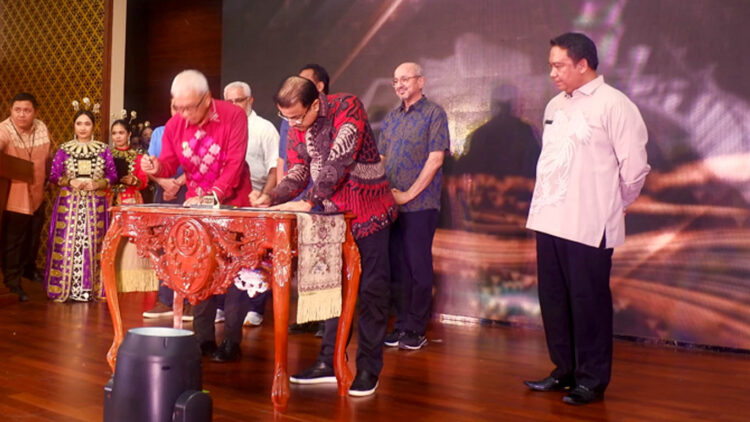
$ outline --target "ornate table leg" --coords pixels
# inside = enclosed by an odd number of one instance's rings
[[[291,220],[281,220],[276,222],[275,236],[273,242],[273,258],[272,262],[273,274],[272,288],[273,292],[275,366],[271,397],[275,410],[280,411],[286,410],[289,394],[289,380],[287,370],[287,350],[289,310],[289,287],[291,279]]]
[[[346,344],[351,326],[356,302],[361,272],[361,263],[359,251],[350,230],[350,221],[347,221],[346,239],[343,245],[343,255],[344,261],[342,283],[342,312],[339,321],[334,352],[334,369],[337,379],[339,396],[346,396],[349,388],[354,378],[345,358]]]
[[[107,361],[112,371],[115,371],[117,355],[119,347],[124,337],[122,320],[120,310],[116,280],[115,265],[115,259],[118,246],[122,237],[122,217],[119,212],[115,212],[113,220],[103,240],[101,263],[102,280],[105,291],[108,307],[114,328],[114,340],[107,354]]]

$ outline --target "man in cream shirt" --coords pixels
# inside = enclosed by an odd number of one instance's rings
[[[566,404],[580,405],[601,399],[610,379],[612,359],[613,309],[609,283],[613,248],[625,242],[625,208],[638,197],[650,169],[646,155],[647,131],[637,106],[621,92],[606,84],[603,77],[596,73],[598,62],[595,44],[582,33],[566,33],[552,40],[549,57],[550,77],[561,92],[550,101],[545,109],[542,151],[537,166],[536,182],[526,227],[537,232],[537,265],[540,304],[550,358],[555,368],[546,379],[524,382],[531,389],[537,391],[570,391],[563,399]]]
[[[264,193],[269,193],[277,185],[277,173],[276,169],[279,156],[279,144],[280,140],[279,133],[271,122],[259,116],[252,108],[254,100],[250,86],[246,82],[236,81],[226,85],[224,89],[224,99],[242,108],[248,117],[248,144],[245,159],[249,166],[251,182],[253,191],[251,196],[258,197]],[[258,325],[262,323],[266,301],[270,295],[270,291],[266,291],[250,299],[248,305],[248,311],[242,325]]]
[[[246,160],[250,168],[252,188],[254,192],[269,193],[277,184],[276,170],[279,146],[279,133],[271,122],[259,116],[252,108],[254,100],[250,86],[244,82],[236,81],[224,86],[224,99],[242,108],[248,116],[248,146],[246,154]]]

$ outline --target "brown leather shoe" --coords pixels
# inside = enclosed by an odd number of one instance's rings
[[[173,308],[161,302],[157,301],[152,309],[151,309],[142,313],[143,318],[152,318],[169,317],[173,316]]]

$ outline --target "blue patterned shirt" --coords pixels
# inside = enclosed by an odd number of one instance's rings
[[[388,113],[383,123],[378,143],[378,151],[386,157],[386,174],[392,187],[405,191],[415,182],[425,164],[430,153],[437,151],[449,151],[450,141],[446,114],[442,107],[423,96],[405,112],[403,103]],[[440,208],[442,168],[437,172],[428,186],[413,200],[400,206],[399,212],[409,212]]]

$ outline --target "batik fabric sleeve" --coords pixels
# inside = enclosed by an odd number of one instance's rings
[[[355,238],[360,239],[389,226],[396,216],[396,207],[366,114],[361,101],[351,94],[336,94],[328,96],[321,94],[318,118],[305,133],[290,128],[288,154],[289,172],[272,194],[273,203],[285,202],[304,189],[310,177],[313,182],[312,187],[305,198],[328,212],[351,212],[356,215],[352,223],[352,231]]]

